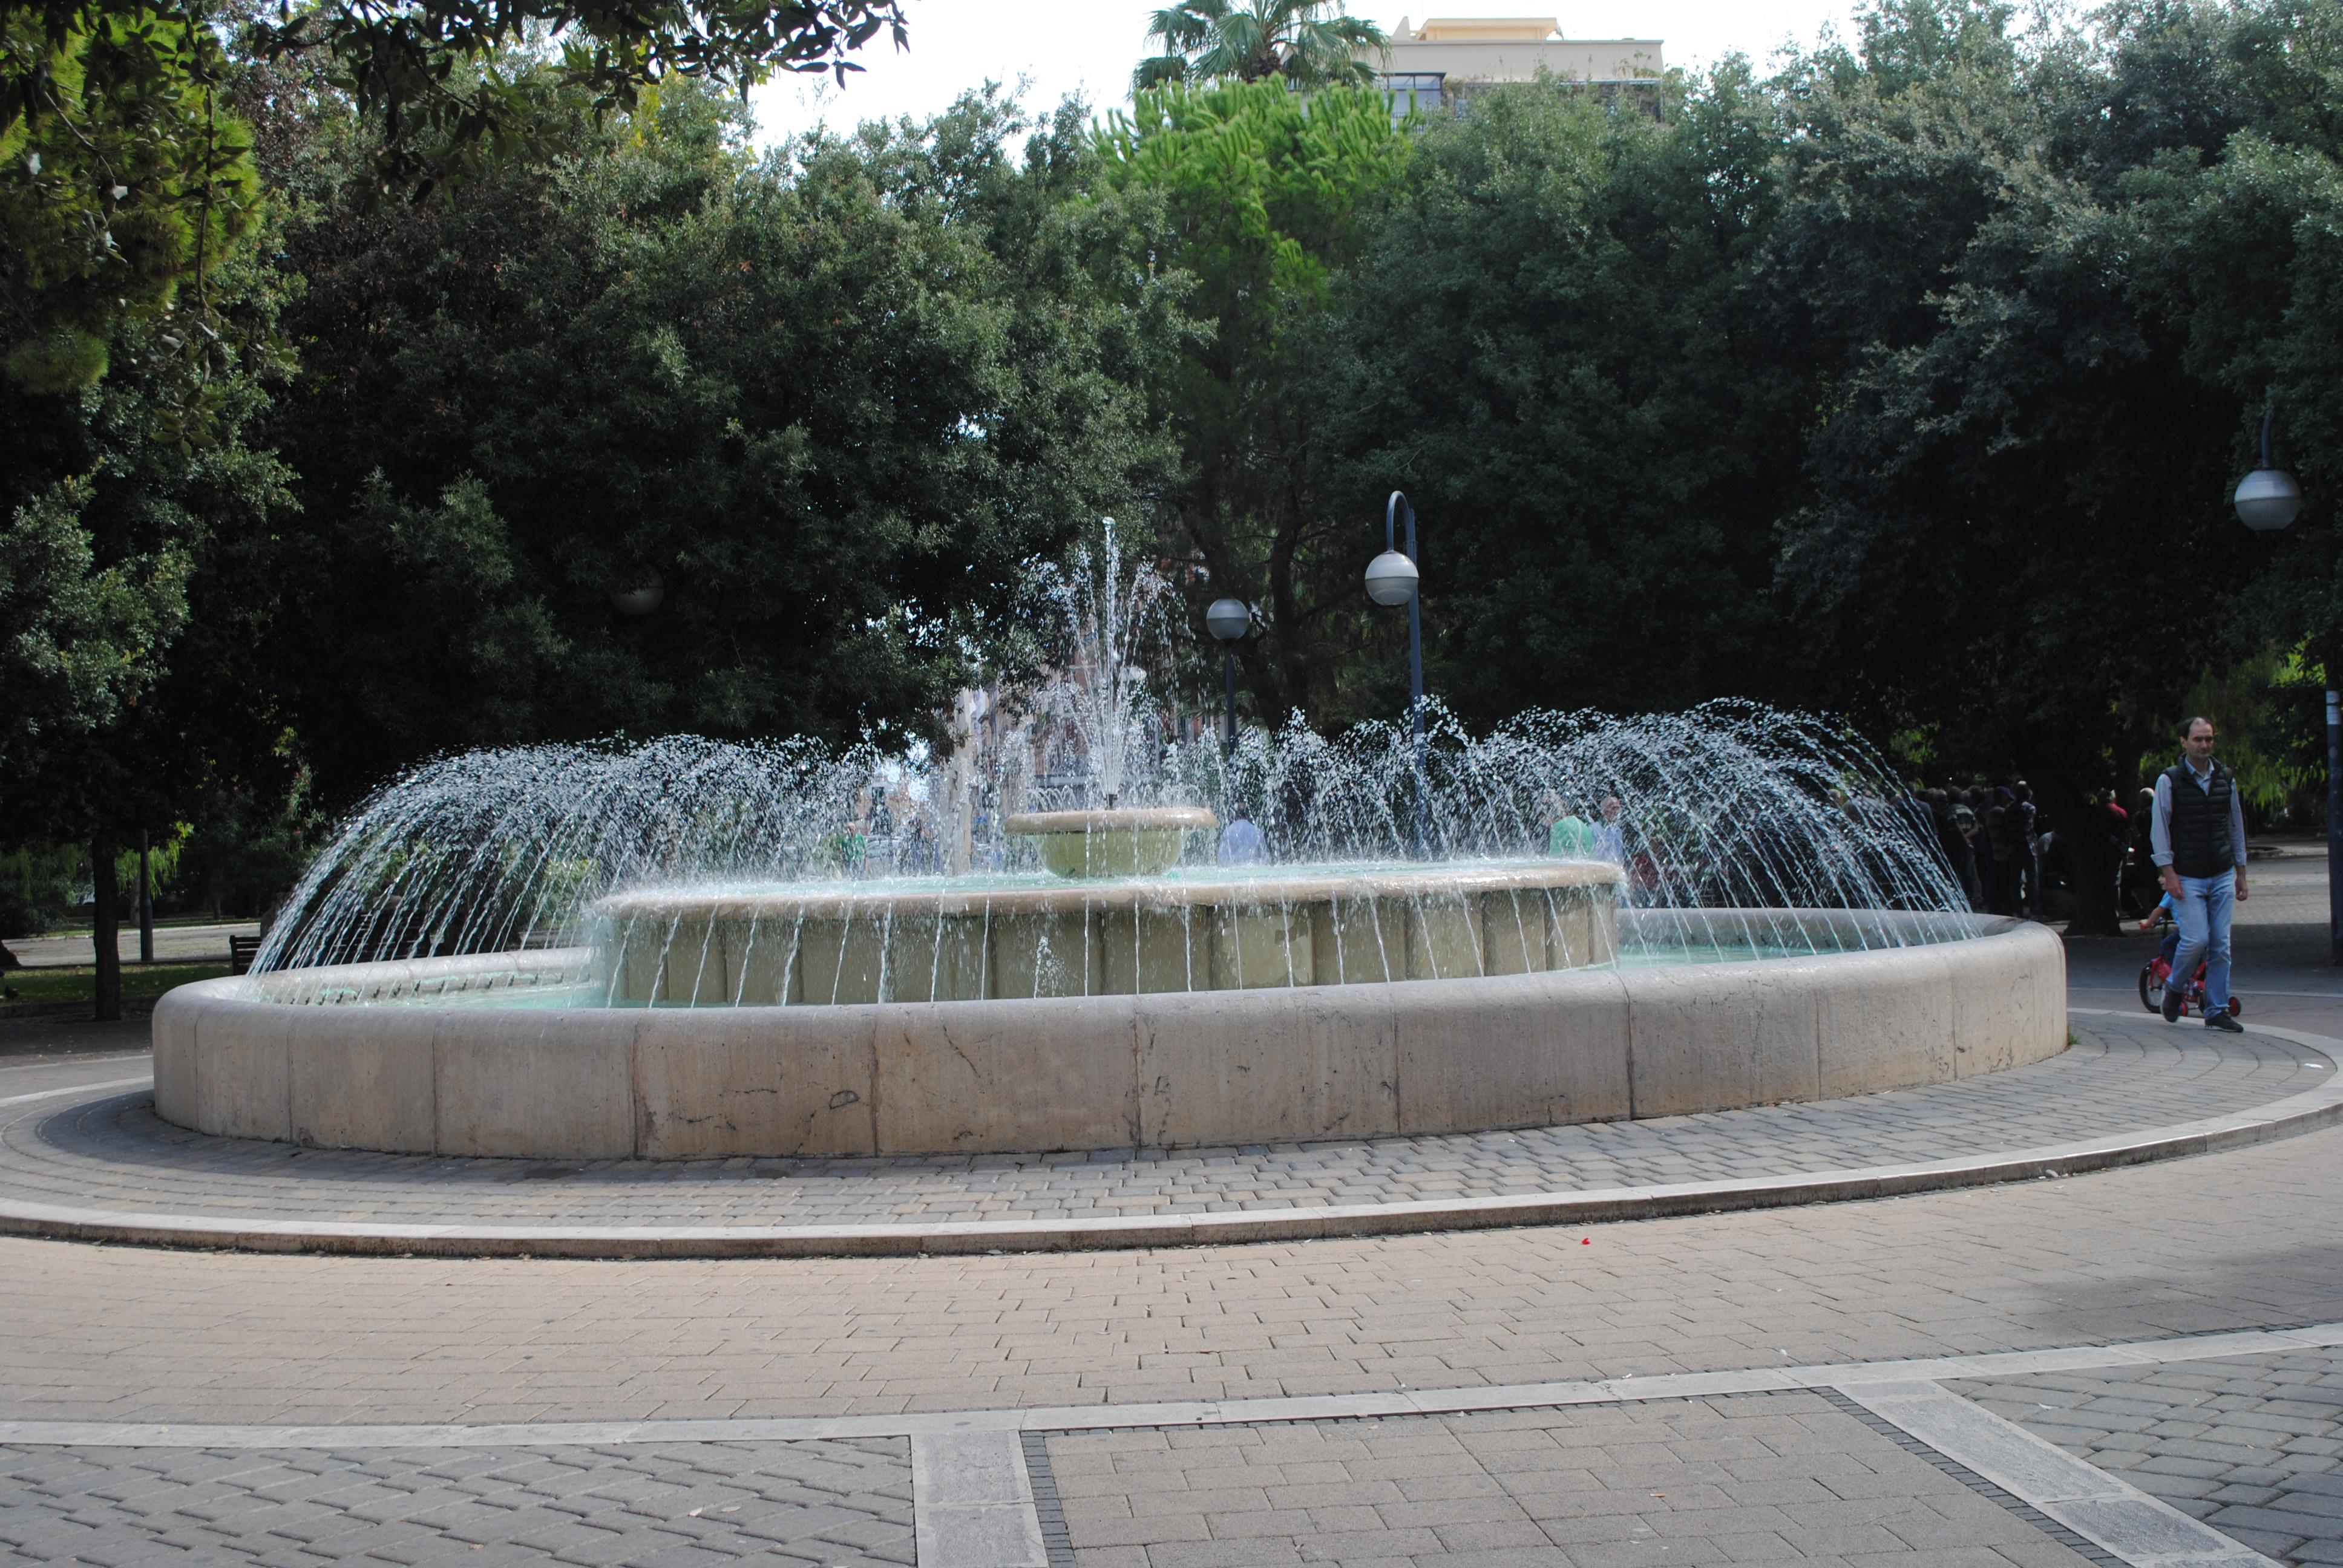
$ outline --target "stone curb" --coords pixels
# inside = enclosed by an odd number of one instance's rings
[[[1863,1200],[2074,1175],[2243,1148],[2343,1123],[2343,1070],[2322,1087],[2254,1109],[2111,1138],[1921,1163],[1708,1182],[1359,1205],[1121,1217],[1089,1221],[1044,1220],[870,1225],[586,1227],[410,1225],[94,1211],[0,1199],[0,1235],[184,1249],[435,1257],[513,1256],[611,1260],[928,1255],[1135,1249],[1355,1238],[1437,1231],[1579,1225]],[[2254,1031],[2319,1052],[2343,1066],[2343,1040],[2258,1025]]]

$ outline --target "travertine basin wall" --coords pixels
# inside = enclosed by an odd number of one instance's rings
[[[269,977],[201,982],[168,992],[154,1015],[156,1108],[166,1121],[206,1132],[327,1147],[565,1159],[954,1153],[1205,1145],[1458,1131],[1690,1112],[1941,1082],[2047,1059],[2066,1044],[2063,947],[2046,927],[1977,918],[1969,941],[1759,961],[1534,972],[1475,979],[1125,996],[799,1007],[586,1009],[463,1006],[461,993],[575,974],[578,952],[417,961],[392,987],[441,986],[438,1003],[377,1008],[265,1000]],[[365,990],[376,965],[299,975]]]
[[[1011,888],[953,889],[842,883],[814,891],[635,890],[602,900],[594,910],[607,934],[608,1000],[675,1005],[809,1005],[1079,997],[1466,978],[1604,965],[1616,957],[1615,899],[1624,873],[1605,860],[1087,882],[1055,880]]]

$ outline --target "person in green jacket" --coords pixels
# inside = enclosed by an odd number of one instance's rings
[[[1558,798],[1550,798],[1548,810],[1549,822],[1546,852],[1549,857],[1565,859],[1593,859],[1595,854],[1595,836],[1592,824],[1577,815],[1574,808]]]

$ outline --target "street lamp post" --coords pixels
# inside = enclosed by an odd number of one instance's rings
[[[1236,644],[1249,633],[1252,622],[1251,609],[1242,600],[1225,597],[1209,605],[1205,616],[1208,630],[1223,647],[1226,700],[1226,719],[1223,743],[1224,758],[1232,755],[1237,739],[1236,689],[1233,650]]]
[[[140,941],[140,962],[149,966],[155,961],[154,904],[152,891],[150,833],[142,830],[138,863],[137,914]]]
[[[2266,411],[2260,426],[2260,464],[2237,484],[2232,501],[2239,520],[2257,532],[2277,532],[2291,525],[2305,503],[2300,487],[2291,474],[2275,465],[2273,453],[2274,413]],[[2325,694],[2328,771],[2327,831],[2329,881],[2330,961],[2343,966],[2343,691],[2331,687]]]
[[[1426,855],[1425,815],[1426,786],[1423,715],[1423,683],[1421,645],[1420,579],[1415,513],[1402,491],[1394,490],[1387,500],[1385,551],[1370,562],[1365,574],[1366,590],[1373,603],[1388,608],[1408,606],[1412,694],[1411,712],[1414,768],[1413,849],[1418,859]],[[1397,520],[1403,513],[1405,520],[1403,554],[1397,547]]]

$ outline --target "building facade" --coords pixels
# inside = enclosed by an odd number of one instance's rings
[[[1556,79],[1613,88],[1623,85],[1655,82],[1664,69],[1662,41],[1654,39],[1572,40],[1561,37],[1557,17],[1429,18],[1418,27],[1403,17],[1380,55],[1373,58],[1396,117],[1411,112],[1455,114],[1478,92],[1499,84],[1533,81],[1543,72]]]

